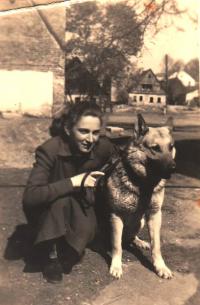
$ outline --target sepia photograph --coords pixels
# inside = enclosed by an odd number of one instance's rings
[[[200,93],[199,80],[200,28],[199,24],[200,4],[198,0],[0,0],[0,305],[192,305],[199,305],[200,296]]]

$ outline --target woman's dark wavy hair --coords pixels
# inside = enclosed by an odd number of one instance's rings
[[[63,135],[64,134],[64,127],[66,127],[70,131],[73,127],[79,120],[82,116],[92,116],[96,117],[100,119],[101,125],[103,122],[103,114],[100,108],[96,103],[88,101],[80,101],[82,102],[78,102],[71,104],[66,105],[63,109],[59,117],[54,118],[50,127],[49,130],[51,136]]]

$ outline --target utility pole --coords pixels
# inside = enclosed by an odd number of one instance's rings
[[[166,99],[166,104],[168,105],[169,102],[168,97],[168,54],[166,54],[165,57],[165,85]]]

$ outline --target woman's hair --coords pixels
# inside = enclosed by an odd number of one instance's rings
[[[53,120],[51,125],[49,129],[51,136],[54,136],[63,134],[64,128],[65,126],[70,131],[73,127],[79,120],[82,116],[91,116],[99,118],[99,119],[102,125],[103,121],[103,114],[100,108],[96,103],[88,101],[80,101],[82,102],[77,102],[73,104],[66,105],[66,106],[62,111],[60,117],[57,117]]]
[[[63,119],[64,126],[71,130],[73,127],[79,120],[82,116],[91,116],[99,118],[99,119],[102,125],[102,114],[101,110],[99,106],[93,102],[85,101],[81,101],[83,102],[77,102],[70,107],[69,111],[68,111]]]

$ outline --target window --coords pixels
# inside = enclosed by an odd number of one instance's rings
[[[143,96],[140,96],[139,99],[139,101],[143,101]]]
[[[158,97],[157,99],[157,103],[161,103],[161,97]]]
[[[149,102],[152,103],[154,102],[153,97],[150,97],[150,98]]]
[[[141,87],[142,85],[142,89],[152,90],[153,88],[154,87],[150,84],[142,84]]]
[[[137,102],[137,96],[134,96],[133,99],[134,102]]]
[[[81,101],[80,97],[75,97],[75,102],[80,102]]]
[[[149,79],[153,77],[152,76],[151,74],[148,74],[148,77]]]

